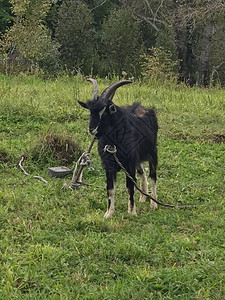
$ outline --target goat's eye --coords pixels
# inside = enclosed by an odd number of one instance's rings
[[[104,107],[99,113],[100,119],[102,117],[103,113],[104,113],[106,108]]]

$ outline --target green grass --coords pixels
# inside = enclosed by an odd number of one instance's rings
[[[85,170],[84,177],[86,182],[93,183],[93,187],[81,187],[77,190],[60,191],[64,182],[70,183],[71,178],[55,179],[48,177],[46,170],[48,166],[57,166],[60,162],[52,155],[47,155],[43,146],[46,136],[53,134],[65,139],[70,138],[84,150],[88,148],[91,138],[88,134],[88,113],[78,106],[76,99],[85,100],[92,97],[92,86],[81,77],[64,77],[49,81],[24,76],[14,77],[0,76],[0,274],[0,299],[164,299],[225,299],[224,235],[225,131],[225,91],[221,89],[204,90],[196,88],[177,87],[151,82],[144,84],[137,83],[118,89],[115,98],[115,104],[127,105],[137,101],[156,110],[160,126],[158,142],[159,156],[158,185],[158,195],[161,202],[191,204],[199,207],[192,210],[179,210],[160,207],[157,211],[150,211],[148,203],[139,203],[137,191],[135,196],[136,200],[138,217],[130,216],[127,212],[127,197],[124,174],[119,172],[117,183],[116,202],[116,211],[111,220],[102,219],[107,205],[105,190],[94,186],[104,186],[105,178],[95,145],[92,155],[94,171]],[[25,153],[29,156],[23,167],[32,174],[26,177],[16,166],[20,156]],[[47,186],[31,177],[38,174],[48,180]],[[103,90],[110,82],[106,80],[100,80],[99,89]],[[35,149],[41,149],[39,155]]]

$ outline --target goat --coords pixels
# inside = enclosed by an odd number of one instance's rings
[[[116,175],[120,168],[112,153],[105,151],[107,145],[116,146],[117,152],[116,154],[118,159],[122,164],[130,175],[135,178],[136,169],[140,177],[141,188],[144,192],[148,193],[148,185],[145,170],[142,163],[145,161],[149,162],[150,176],[152,184],[151,196],[157,200],[156,185],[157,153],[157,135],[158,127],[157,118],[154,110],[141,106],[138,102],[127,108],[115,105],[112,101],[117,88],[130,83],[130,80],[122,80],[112,84],[103,91],[100,97],[98,97],[98,87],[96,79],[88,78],[87,80],[93,84],[93,99],[85,103],[78,100],[78,103],[84,108],[90,110],[89,132],[97,137],[98,143],[98,152],[102,161],[102,165],[106,173],[106,179],[108,202],[107,210],[104,216],[107,219],[111,217],[115,210],[114,198],[115,190]],[[130,178],[126,176],[126,185],[129,194],[128,207],[128,212],[133,215],[137,215],[134,200],[134,184]],[[151,200],[150,208],[154,209],[157,208],[157,203]],[[140,201],[143,202],[146,200],[146,196],[141,194]]]

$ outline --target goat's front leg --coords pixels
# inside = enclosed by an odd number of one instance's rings
[[[110,219],[113,214],[115,210],[114,198],[115,192],[115,184],[116,174],[112,172],[106,172],[107,183],[107,187],[108,205],[107,210],[104,216],[105,219]]]
[[[126,178],[126,184],[128,191],[129,195],[128,204],[128,214],[129,212],[132,216],[133,215],[137,216],[135,203],[134,202],[134,184],[127,176]],[[133,177],[134,179],[134,176]]]

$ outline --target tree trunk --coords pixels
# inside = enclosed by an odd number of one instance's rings
[[[216,33],[216,28],[214,22],[211,21],[211,22],[206,25],[203,34],[202,45],[201,52],[199,60],[198,71],[199,79],[198,81],[199,85],[206,86],[204,87],[209,86],[210,82],[210,64],[212,40],[213,35]]]
[[[183,82],[192,86],[196,83],[195,77],[195,61],[193,53],[192,35],[193,27],[193,21],[189,20],[185,25],[183,22],[183,17],[179,1],[173,0],[174,8],[174,41],[177,54],[177,58],[179,62],[179,66],[178,73],[179,73],[178,82]]]

